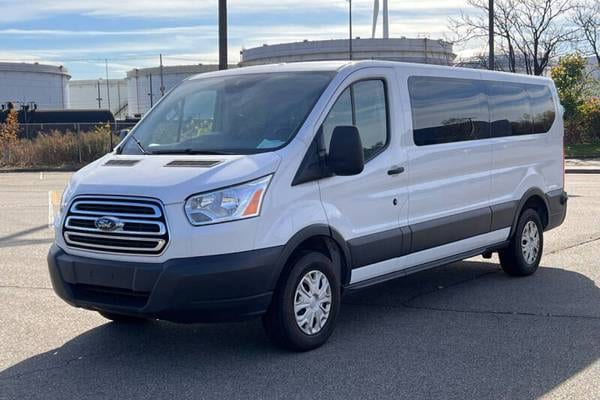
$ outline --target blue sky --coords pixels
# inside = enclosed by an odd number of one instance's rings
[[[75,79],[89,79],[105,77],[104,59],[108,59],[110,78],[121,78],[130,69],[157,65],[159,54],[163,52],[166,65],[217,62],[217,0],[0,0],[0,33],[2,40],[0,47],[0,61],[44,62],[65,65]],[[229,0],[230,62],[239,62],[239,52],[242,47],[310,39],[346,38],[347,32],[347,0]],[[457,15],[461,8],[466,9],[466,0],[389,0],[391,36],[425,36],[433,38],[448,38],[447,25],[448,17]],[[353,0],[355,36],[370,37],[373,0]]]

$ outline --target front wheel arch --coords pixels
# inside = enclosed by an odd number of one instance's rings
[[[295,234],[287,243],[284,247],[279,258],[276,270],[278,273],[273,279],[271,286],[274,290],[280,283],[282,278],[286,276],[290,265],[296,256],[308,250],[320,252],[333,261],[339,268],[341,282],[342,286],[346,285],[350,282],[351,276],[351,258],[349,249],[344,239],[336,230],[325,224],[315,224],[304,228]]]

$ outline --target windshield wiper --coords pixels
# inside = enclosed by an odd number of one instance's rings
[[[157,150],[153,150],[151,154],[157,155],[176,154],[199,155],[229,155],[233,154],[228,152],[222,151],[204,150],[196,149],[187,148],[183,149],[166,149],[162,150],[158,149]]]
[[[139,149],[144,155],[149,155],[154,153],[147,152],[144,148],[140,142],[135,136],[136,135],[131,135],[131,137],[134,141],[138,147]]]

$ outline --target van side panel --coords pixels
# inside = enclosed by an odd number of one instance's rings
[[[492,204],[498,204],[520,200],[527,191],[532,188],[537,188],[546,193],[562,188],[563,148],[563,123],[557,101],[554,97],[555,109],[555,117],[551,129],[546,133],[537,133],[525,135],[492,138],[492,148],[491,193],[490,200]],[[549,82],[541,82],[540,84],[551,86]]]
[[[563,167],[562,153],[563,131],[562,116],[554,86],[550,80],[476,71],[434,69],[402,66],[397,69],[401,89],[402,116],[413,125],[403,133],[402,142],[409,155],[407,174],[409,178],[409,218],[404,234],[410,245],[395,263],[385,261],[353,269],[351,285],[366,284],[431,266],[443,260],[453,261],[500,248],[506,244],[524,198],[529,193],[538,193],[549,206],[549,228],[559,225],[564,218]],[[494,84],[501,89],[523,86],[521,97],[508,94],[493,96],[489,95]],[[479,103],[474,93],[482,93],[484,115],[475,111]],[[425,77],[415,85],[411,86],[411,77]],[[465,129],[464,125],[470,122],[473,129]],[[469,89],[469,83],[477,86],[477,90]],[[513,113],[522,119],[512,118]]]
[[[482,95],[473,95],[469,91],[477,92],[478,72],[449,70],[442,75],[435,71],[429,76],[428,72],[415,68],[407,71],[403,79],[408,79],[410,94],[406,92],[406,100],[403,104],[411,110],[412,128],[405,139],[405,144],[409,150],[409,165],[407,170],[409,178],[409,221],[410,225],[484,208],[489,204],[491,153],[491,147],[488,140],[472,140],[443,142],[445,136],[453,131],[452,126],[444,129],[443,124],[451,124],[453,119],[472,112],[474,117],[482,117],[484,112]],[[455,87],[442,88],[445,84],[455,85]],[[465,93],[456,94],[462,89]],[[473,110],[479,106],[481,110]]]

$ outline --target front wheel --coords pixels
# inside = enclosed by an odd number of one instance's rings
[[[270,309],[263,318],[263,324],[267,334],[276,344],[288,349],[299,351],[307,351],[318,347],[325,343],[333,331],[340,306],[341,289],[339,274],[331,260],[319,252],[306,252],[296,258],[292,262],[290,270],[275,292]]]
[[[536,211],[532,209],[527,209],[521,215],[517,224],[517,228],[510,242],[509,246],[499,252],[500,261],[502,269],[508,274],[514,276],[527,276],[532,274],[537,271],[542,256],[543,248],[543,228],[540,217]]]

